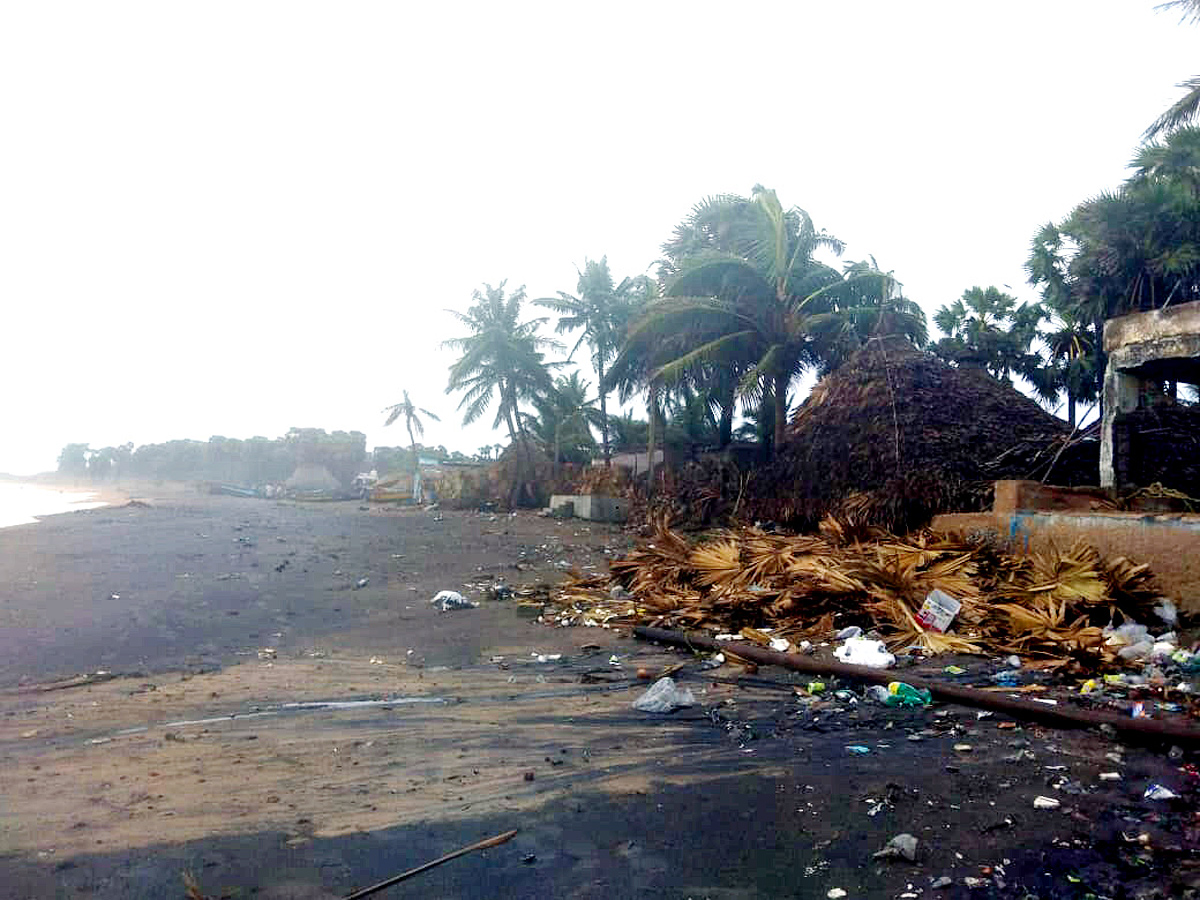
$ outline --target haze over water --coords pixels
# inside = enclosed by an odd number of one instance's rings
[[[37,522],[40,517],[72,511],[96,508],[106,505],[103,501],[94,500],[96,492],[63,490],[47,486],[0,481],[0,528]]]

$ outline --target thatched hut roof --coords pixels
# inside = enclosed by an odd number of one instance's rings
[[[334,491],[340,488],[341,484],[325,465],[310,462],[299,464],[293,473],[286,481],[286,485],[291,488],[304,491]]]
[[[812,522],[833,511],[859,521],[902,530],[920,525],[939,512],[978,510],[990,504],[992,483],[995,479],[1038,477],[1047,471],[1069,432],[1066,424],[1009,385],[977,369],[956,368],[896,337],[874,338],[843,365],[820,381],[791,419],[787,443],[770,470],[771,497],[764,497],[760,486],[754,511],[780,520]]]

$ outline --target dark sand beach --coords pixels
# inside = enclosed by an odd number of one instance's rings
[[[507,844],[454,861],[378,895],[389,897],[825,897],[835,888],[860,897],[1183,897],[1196,890],[1191,805],[1142,799],[1151,781],[1183,791],[1189,776],[1158,747],[1127,747],[1099,734],[1000,724],[969,709],[895,710],[864,704],[816,717],[801,711],[791,691],[724,683],[737,669],[687,676],[699,704],[666,717],[639,713],[629,705],[646,688],[634,671],[688,658],[599,628],[550,628],[532,621],[513,601],[486,600],[488,584],[524,585],[560,579],[566,567],[599,571],[632,540],[617,527],[535,516],[263,501],[146,488],[143,506],[114,505],[0,530],[0,895],[7,897],[182,897],[185,870],[212,897],[336,897],[499,832],[521,829]],[[902,831],[920,840],[916,862],[875,860],[872,854]],[[428,601],[444,588],[481,601],[479,608],[441,614]],[[1041,794],[1061,800],[1058,810],[1034,809]],[[795,682],[797,676],[763,668],[761,678]],[[533,653],[563,655],[540,663]]]

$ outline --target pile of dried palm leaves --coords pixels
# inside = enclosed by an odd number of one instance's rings
[[[612,576],[573,580],[558,590],[556,620],[562,624],[639,625],[731,631],[770,626],[774,635],[792,638],[826,637],[833,629],[851,625],[877,629],[893,649],[921,649],[929,652],[1004,653],[1059,659],[1108,656],[1103,627],[1128,621],[1149,622],[1159,596],[1148,568],[1122,557],[1106,559],[1082,541],[1069,549],[1017,554],[985,538],[921,531],[901,538],[876,529],[854,529],[827,518],[816,535],[783,535],[750,528],[712,532],[694,544],[660,522],[652,538],[612,565]],[[929,592],[938,588],[963,604],[948,633],[925,630],[915,618]]]
[[[990,505],[994,480],[1035,478],[1056,485],[1095,484],[1098,478],[1098,443],[1077,443],[1067,452],[1070,428],[1006,382],[996,380],[980,369],[967,366],[955,367],[899,337],[873,338],[845,363],[821,380],[792,416],[786,442],[771,465],[758,470],[748,492],[745,510],[752,516],[809,529],[829,513],[843,519],[857,509],[862,520],[901,532],[925,525],[938,513],[985,509]]]

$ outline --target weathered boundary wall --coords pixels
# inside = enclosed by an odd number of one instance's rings
[[[986,531],[1018,548],[1041,549],[1051,546],[1066,549],[1081,537],[1106,556],[1125,556],[1137,563],[1149,563],[1163,593],[1182,609],[1200,613],[1200,515],[1172,513],[1135,513],[1061,508],[1065,501],[1051,488],[1040,487],[1040,491],[1013,489],[1000,482],[996,489],[997,509],[988,513],[947,514],[935,517],[932,524],[937,530]],[[1039,492],[1047,504],[1060,504],[1059,509],[1004,508],[1003,497],[1018,497],[1031,504]],[[1093,494],[1076,502],[1098,504],[1099,498]]]

